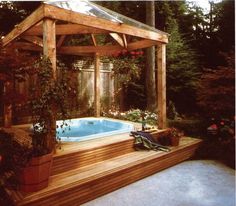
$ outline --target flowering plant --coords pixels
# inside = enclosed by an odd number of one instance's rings
[[[217,120],[214,118],[212,118],[211,121],[210,126],[207,127],[207,130],[208,136],[212,137],[215,136],[220,140],[227,140],[235,136],[235,121],[233,120],[227,119],[223,119]]]
[[[154,113],[147,111],[143,111],[139,109],[132,109],[125,112],[120,112],[119,110],[113,109],[114,110],[109,110],[108,113],[103,113],[103,116],[114,118],[131,121],[135,122],[142,123],[142,116],[143,116],[145,123],[150,125],[155,126],[157,125],[158,115]]]

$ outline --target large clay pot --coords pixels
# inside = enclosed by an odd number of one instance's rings
[[[53,156],[53,153],[52,153],[38,157],[36,157],[32,158],[25,168],[22,169],[19,179],[20,181],[20,185],[19,187],[20,191],[27,192],[35,192],[47,187],[48,185],[49,178],[51,171]]]

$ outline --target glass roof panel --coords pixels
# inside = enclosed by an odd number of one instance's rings
[[[123,23],[140,28],[147,30],[156,32],[164,34],[168,34],[145,24],[128,17],[125,16],[98,5],[90,2],[86,0],[49,0],[44,2],[44,3],[52,5],[61,8],[84,14],[93,16],[106,19],[114,22]]]

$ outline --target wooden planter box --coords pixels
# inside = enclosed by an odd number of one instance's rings
[[[51,172],[52,163],[53,157],[53,152],[49,154],[38,157],[35,157],[31,159],[28,165],[24,168],[22,170],[19,177],[20,184],[19,186],[19,190],[25,192],[33,192],[38,191],[48,186],[49,177]]]

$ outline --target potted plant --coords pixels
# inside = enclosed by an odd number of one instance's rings
[[[19,190],[26,192],[34,192],[47,187],[51,169],[54,151],[59,140],[56,138],[56,118],[63,120],[68,119],[68,112],[67,107],[68,95],[70,95],[69,91],[73,91],[67,82],[70,82],[65,74],[62,74],[60,79],[57,80],[53,78],[53,72],[51,63],[49,59],[43,56],[35,62],[31,68],[27,70],[30,78],[35,81],[31,81],[32,85],[30,87],[30,96],[28,100],[28,104],[32,114],[32,121],[33,125],[31,129],[30,140],[31,144],[28,148],[22,145],[18,145],[19,150],[26,155],[22,155],[19,153],[12,154],[13,158],[13,161],[8,161],[12,167],[13,176],[18,176]],[[62,121],[62,125],[58,125],[63,128],[68,124],[64,121]],[[15,163],[17,165],[17,169],[13,168]],[[19,166],[18,162],[22,162]]]
[[[20,189],[27,192],[37,191],[45,187],[47,187],[51,169],[53,156],[58,139],[56,137],[56,119],[58,118],[64,120],[68,119],[67,103],[68,91],[71,91],[67,82],[69,82],[65,74],[59,79],[53,78],[53,69],[50,61],[47,57],[43,56],[37,61],[36,61],[32,68],[34,72],[31,71],[31,75],[35,80],[30,90],[30,95],[29,104],[31,109],[33,126],[31,135],[32,139],[32,157],[25,168],[23,168],[20,174]],[[62,125],[58,125],[62,128],[68,125],[63,121]]]
[[[178,146],[179,144],[180,139],[183,135],[183,132],[182,132],[175,128],[170,128],[168,132],[168,135],[170,139],[170,142],[171,146]]]

